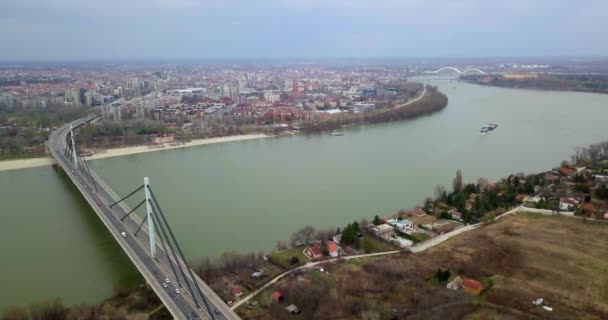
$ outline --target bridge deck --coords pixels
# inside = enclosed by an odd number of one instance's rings
[[[140,218],[136,215],[123,221],[119,219],[131,210],[123,203],[113,208],[108,207],[120,199],[102,179],[91,171],[92,184],[89,179],[80,169],[76,169],[70,160],[64,156],[63,152],[66,147],[66,138],[69,131],[69,123],[52,133],[47,144],[53,156],[69,177],[137,268],[162,301],[174,318],[179,319],[240,319],[196,274],[194,280],[199,284],[204,295],[210,306],[211,312],[207,312],[203,306],[197,308],[195,300],[184,286],[184,280],[180,278],[182,287],[178,286],[178,280],[171,271],[171,263],[185,263],[180,259],[176,260],[168,257],[160,246],[160,239],[157,239],[156,258],[150,256],[150,246],[146,230],[142,227],[137,236],[133,236],[141,222]],[[71,123],[75,128],[93,119],[89,117]],[[163,285],[166,279],[170,279],[166,289]],[[192,277],[186,276],[187,281],[193,283]],[[180,288],[181,293],[176,294],[175,288]],[[121,237],[122,232],[126,233],[127,237]]]

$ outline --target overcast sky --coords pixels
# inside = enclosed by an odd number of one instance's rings
[[[0,60],[70,60],[256,58],[418,57],[543,56],[608,56],[608,0],[342,0],[53,0],[0,0]]]

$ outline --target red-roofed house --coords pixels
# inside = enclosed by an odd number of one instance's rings
[[[575,172],[575,170],[571,168],[567,167],[561,167],[559,170],[560,173],[565,176],[570,176],[574,174]]]
[[[243,294],[243,290],[242,287],[238,286],[236,286],[232,288],[232,293],[235,297],[239,297],[240,296]]]
[[[311,260],[315,260],[321,258],[323,255],[321,250],[315,245],[311,245],[309,246],[308,246],[305,253]]]
[[[515,198],[516,202],[521,203],[523,203],[526,199],[529,196],[525,194],[518,194]]]
[[[330,256],[333,257],[338,257],[338,250],[337,246],[333,241],[329,241],[327,245],[327,248]]]
[[[552,183],[558,180],[559,180],[559,176],[550,173],[546,173],[543,178],[546,181]]]
[[[426,214],[426,212],[420,208],[418,207],[416,208],[412,211],[411,212],[412,215],[419,217],[425,216]]]
[[[470,211],[473,209],[473,201],[469,200],[467,200],[465,204],[465,210]]]
[[[463,291],[467,292],[467,293],[475,295],[479,295],[482,291],[483,287],[480,282],[477,281],[472,279],[466,278],[464,278],[462,283]]]
[[[461,220],[462,218],[462,213],[456,210],[452,210],[454,211],[451,211],[452,218],[457,220]]]
[[[561,198],[560,201],[560,210],[563,211],[571,211],[579,207],[579,201],[573,198]]]
[[[283,296],[278,291],[274,291],[271,296],[272,301],[277,302],[279,302],[283,300]]]

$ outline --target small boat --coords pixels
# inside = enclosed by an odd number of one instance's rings
[[[344,134],[345,133],[337,132],[331,132],[331,135],[334,136],[343,136]]]
[[[495,129],[499,126],[498,125],[494,123],[490,123],[483,126],[480,130],[481,133],[486,133]]]

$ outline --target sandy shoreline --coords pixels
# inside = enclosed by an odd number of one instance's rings
[[[248,135],[242,135],[203,139],[197,139],[183,144],[175,145],[166,144],[154,146],[135,146],[112,149],[96,150],[94,155],[86,158],[88,160],[98,159],[136,154],[159,151],[183,148],[201,145],[219,143],[257,139],[271,137],[263,134],[250,134]],[[57,162],[53,159],[49,157],[47,158],[42,158],[24,159],[0,161],[0,171],[23,169],[50,165]]]

